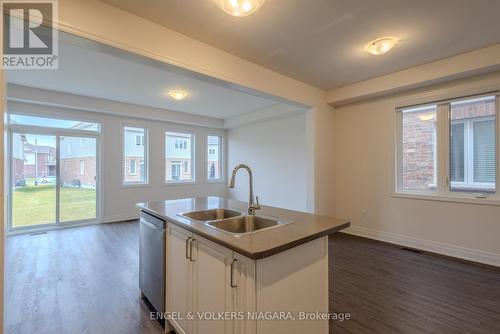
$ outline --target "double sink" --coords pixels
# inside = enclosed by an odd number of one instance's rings
[[[291,223],[293,221],[287,221],[272,217],[257,215],[245,215],[238,211],[228,209],[218,208],[217,209],[213,209],[198,211],[188,212],[177,214],[180,216],[196,222],[203,223],[208,226],[217,230],[237,236],[249,234],[267,230]]]

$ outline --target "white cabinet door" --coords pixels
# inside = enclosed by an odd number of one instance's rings
[[[192,234],[187,231],[172,224],[169,224],[169,233],[167,253],[167,262],[168,272],[166,284],[167,284],[167,311],[180,314],[179,319],[175,319],[169,320],[176,329],[178,334],[187,334],[192,333],[192,322],[186,319],[187,314],[192,310],[192,288],[193,262],[189,258],[189,243],[192,238]]]
[[[234,279],[233,298],[233,306],[235,312],[241,312],[245,318],[244,320],[238,320],[234,321],[234,334],[254,334],[256,331],[256,320],[248,320],[248,314],[256,311],[255,290],[255,261],[237,253],[233,253],[234,262],[232,267]]]
[[[229,312],[233,311],[232,302],[233,289],[230,284],[230,270],[232,258],[232,251],[201,237],[194,235],[194,244],[193,256],[195,260],[194,273],[194,299],[193,297],[194,307],[193,309],[196,314],[195,329],[194,333],[199,334],[229,334],[233,333],[233,321],[223,320],[213,320],[205,317],[218,317],[220,312]]]

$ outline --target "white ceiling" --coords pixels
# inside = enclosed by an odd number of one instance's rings
[[[220,119],[227,119],[246,113],[286,105],[283,101],[261,95],[242,92],[228,84],[201,77],[183,70],[163,67],[148,60],[137,60],[138,56],[122,56],[120,51],[109,52],[110,47],[89,44],[75,43],[70,43],[62,41],[59,47],[59,70],[7,70],[7,79],[8,83],[50,90],[151,107],[182,112]],[[177,101],[170,98],[165,94],[171,89],[186,89],[190,94],[185,100]],[[62,39],[76,41],[73,37],[66,36]]]
[[[268,0],[260,10],[246,18],[235,18],[224,13],[216,7],[215,0],[103,0],[108,3],[263,66],[323,89],[329,89],[386,74],[406,68],[440,59],[500,42],[500,0]],[[363,46],[372,39],[388,35],[394,35],[402,40],[395,50],[384,56],[372,56],[363,52]]]

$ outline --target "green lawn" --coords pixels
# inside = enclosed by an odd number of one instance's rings
[[[56,194],[55,185],[41,185],[37,186],[28,186],[13,190],[13,200],[12,227],[18,227],[54,223],[56,219]],[[61,222],[64,222],[76,220],[91,219],[96,217],[96,189],[70,188],[61,187],[60,194],[61,205],[60,210]]]

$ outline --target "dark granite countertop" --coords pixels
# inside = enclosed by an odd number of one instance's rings
[[[219,208],[232,209],[246,214],[247,203],[219,197],[199,197],[173,200],[140,203],[136,205],[139,209],[159,218],[163,219],[252,259],[262,259],[313,240],[336,232],[350,226],[350,221],[319,215],[284,209],[266,206],[262,206],[262,210],[257,211],[256,215],[274,216],[280,219],[293,221],[293,223],[267,230],[245,235],[235,236],[214,229],[199,222],[195,222],[177,215],[179,213]]]

